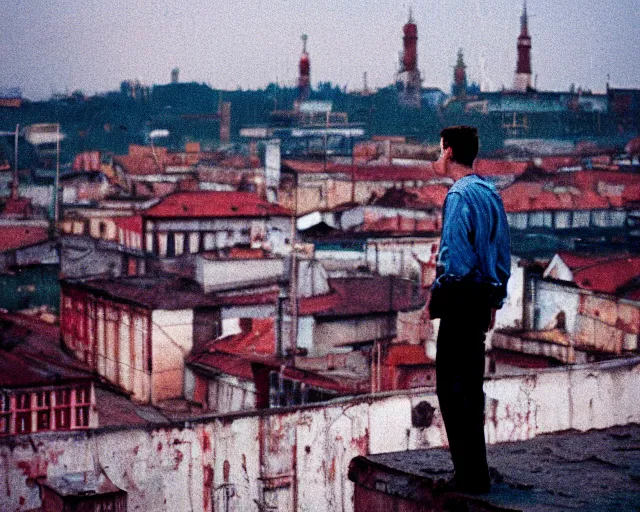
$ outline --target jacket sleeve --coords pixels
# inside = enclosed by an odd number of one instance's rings
[[[476,259],[473,241],[474,226],[470,209],[463,197],[457,193],[452,193],[446,198],[444,216],[444,224],[441,239],[441,248],[438,261],[439,273],[461,277],[466,275],[476,266]]]

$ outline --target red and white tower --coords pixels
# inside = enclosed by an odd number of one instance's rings
[[[310,92],[310,64],[309,55],[306,48],[308,36],[304,33],[301,37],[303,44],[303,51],[299,63],[298,92],[298,103],[308,100]]]
[[[528,21],[526,3],[525,1],[521,18],[521,31],[518,38],[517,49],[518,55],[516,71],[514,81],[513,89],[517,91],[524,92],[532,88],[531,85],[532,70],[531,65],[531,39],[528,33]]]
[[[403,26],[403,51],[400,57],[400,68],[396,77],[396,86],[399,93],[399,99],[401,103],[405,105],[419,108],[421,104],[421,78],[420,73],[417,67],[417,26],[414,22],[410,9],[408,22]]]

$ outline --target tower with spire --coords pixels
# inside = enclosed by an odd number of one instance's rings
[[[532,88],[531,83],[532,74],[531,61],[531,38],[528,32],[528,21],[526,0],[525,0],[521,17],[521,29],[517,44],[517,52],[518,54],[516,72],[515,72],[513,88],[516,91],[525,92]]]
[[[417,65],[417,26],[413,19],[412,11],[410,8],[408,21],[403,28],[403,50],[400,56],[400,65],[399,70],[396,76],[396,85],[399,95],[399,100],[401,104],[412,107],[419,108],[421,104],[421,86],[422,80]]]
[[[298,97],[297,102],[298,104],[309,99],[310,91],[310,62],[309,55],[307,51],[307,44],[308,36],[304,33],[301,37],[303,44],[303,50],[300,58],[299,65],[298,90]]]
[[[456,65],[454,68],[454,73],[452,89],[452,95],[459,99],[465,98],[467,93],[467,89],[466,66],[464,62],[463,52],[461,47],[458,52]]]

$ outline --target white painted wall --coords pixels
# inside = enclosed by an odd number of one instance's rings
[[[329,404],[300,407],[282,414],[273,410],[202,419],[174,426],[169,425],[98,430],[91,435],[63,432],[47,434],[46,442],[39,442],[39,435],[0,439],[0,510],[20,510],[36,508],[41,505],[38,488],[27,479],[42,476],[52,477],[72,472],[102,469],[113,483],[128,493],[128,509],[173,512],[226,510],[230,512],[258,512],[260,503],[268,502],[281,510],[291,510],[294,497],[300,511],[311,512],[320,511],[353,512],[353,484],[346,478],[349,461],[356,455],[438,447],[446,444],[446,436],[434,393],[417,390],[365,396],[354,400],[338,400]],[[514,376],[491,377],[485,383],[487,402],[486,434],[490,443],[524,440],[543,434],[574,428],[581,431],[640,421],[640,379],[640,358],[532,372]],[[425,400],[437,409],[432,425],[425,428],[412,427],[411,409]],[[266,489],[268,482],[281,482],[271,490]]]
[[[438,247],[439,238],[415,238],[399,239],[371,239],[367,241],[366,258],[368,267],[373,271],[382,275],[393,275],[417,279],[421,271],[419,261],[430,261],[433,249]]]
[[[512,255],[511,262],[511,276],[507,285],[507,298],[502,308],[496,312],[495,328],[521,328],[523,324],[524,279],[525,269],[519,265],[521,259]]]
[[[193,310],[170,311],[166,310],[154,310],[151,316],[152,387],[151,394],[153,404],[161,400],[181,397],[184,387],[183,379],[184,373],[184,359],[193,346]]]
[[[575,334],[576,319],[578,312],[580,298],[578,290],[572,290],[563,285],[541,280],[537,280],[535,306],[540,309],[539,319],[535,329],[547,329],[554,328],[556,324],[556,317],[560,311],[564,311],[566,320],[566,331],[571,335]]]
[[[282,277],[284,275],[285,265],[284,259],[244,259],[222,260],[213,260],[202,257],[198,257],[196,263],[196,280],[203,286],[205,293],[218,289],[223,288],[235,283],[245,283],[265,279]]]
[[[391,323],[385,317],[365,317],[356,319],[346,319],[322,320],[317,317],[314,329],[314,343],[309,355],[314,356],[325,355],[332,352],[349,351],[352,348],[338,348],[338,345],[362,341],[371,341],[377,339],[382,339],[395,334],[395,320]]]

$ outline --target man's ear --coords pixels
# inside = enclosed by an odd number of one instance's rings
[[[453,151],[451,147],[446,147],[448,148],[443,148],[443,156],[445,160],[449,161],[452,159]]]

